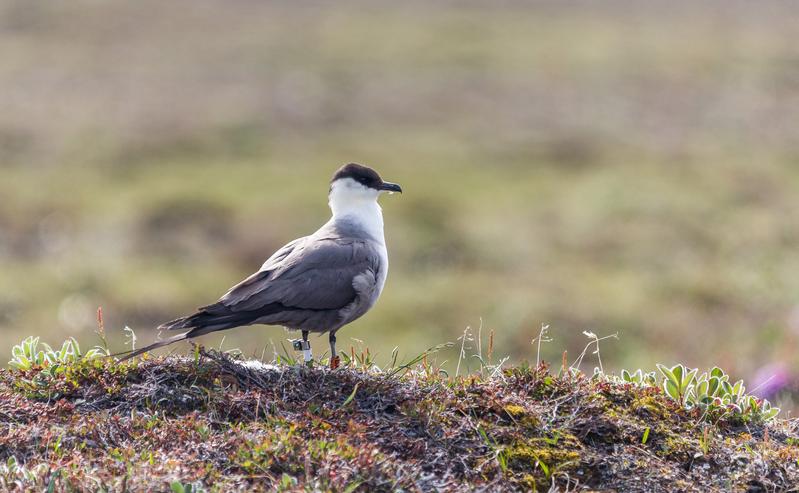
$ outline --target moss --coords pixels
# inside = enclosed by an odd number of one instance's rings
[[[660,450],[658,452],[659,455],[680,460],[684,460],[690,457],[696,452],[697,448],[694,442],[690,439],[676,433],[669,433],[662,442]]]
[[[617,409],[617,408],[610,406],[609,406],[604,409],[603,408],[603,413],[606,417],[617,420],[622,419],[625,417],[623,413],[620,413]]]
[[[524,407],[514,404],[508,404],[503,407],[504,412],[518,424],[525,428],[538,428],[542,425],[540,419],[535,415],[527,411]]]
[[[557,432],[548,438],[536,438],[517,441],[511,446],[505,449],[503,453],[507,461],[509,468],[515,471],[529,471],[535,474],[544,474],[547,478],[556,471],[576,465],[580,461],[582,446],[578,439],[572,435],[564,432]]]
[[[509,404],[504,407],[504,410],[511,416],[515,418],[520,417],[526,414],[525,409],[521,406],[513,404]]]
[[[533,491],[537,491],[539,486],[538,482],[534,476],[530,474],[526,474],[521,477],[520,483],[528,490]]]
[[[671,413],[666,402],[661,398],[650,395],[645,395],[634,399],[630,408],[636,412],[644,411],[653,417],[660,419],[667,420],[671,418]]]
[[[522,473],[522,484],[533,491],[550,487],[552,474],[575,467],[579,463],[581,455],[577,450],[567,448],[566,444],[555,445],[543,438],[531,439],[533,440],[520,441],[504,450],[503,453],[506,459],[508,469],[515,474]]]

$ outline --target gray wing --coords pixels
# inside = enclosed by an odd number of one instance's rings
[[[277,251],[268,259],[263,264],[259,272],[276,269],[284,259],[293,252],[296,247],[306,241],[310,237],[302,237],[288,243]]]
[[[234,287],[220,299],[220,303],[233,312],[253,311],[276,302],[287,308],[314,310],[334,310],[343,308],[354,301],[358,294],[353,286],[353,279],[369,270],[376,276],[379,269],[379,255],[369,242],[355,239],[338,239],[306,237],[286,245],[265,263],[261,270]]]
[[[294,251],[296,247],[306,241],[308,237],[301,237],[290,242],[282,247],[266,260],[259,271],[251,275],[228,290],[228,292],[219,300],[221,302],[229,298],[233,301],[237,298],[245,299],[251,296],[257,292],[262,288],[261,283],[269,274],[279,268],[282,261]]]

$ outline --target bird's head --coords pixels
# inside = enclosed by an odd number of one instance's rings
[[[364,202],[376,202],[379,196],[386,191],[390,193],[397,192],[402,193],[402,188],[397,184],[384,181],[377,172],[368,167],[354,163],[350,163],[339,168],[333,176],[330,187],[330,205],[334,209],[338,206],[349,206]]]

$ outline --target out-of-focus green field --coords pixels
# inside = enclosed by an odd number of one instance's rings
[[[340,342],[358,337],[385,361],[395,346],[408,357],[438,343],[457,340],[467,326],[496,331],[496,355],[535,359],[532,340],[546,323],[554,340],[543,346],[545,358],[559,362],[562,349],[574,357],[588,341],[581,331],[620,335],[601,347],[605,367],[652,367],[656,361],[723,367],[744,378],[769,364],[783,364],[796,375],[799,329],[799,17],[790,2],[584,2],[507,2],[459,7],[453,2],[278,3],[237,1],[37,2],[4,0],[0,12],[0,357],[8,356],[11,344],[32,333],[54,343],[70,335],[93,345],[96,307],[102,305],[113,346],[121,350],[125,324],[135,329],[142,343],[155,338],[154,326],[214,300],[287,241],[310,232],[327,220],[326,192],[330,175],[343,162],[369,163],[407,191],[383,200],[392,270],[382,298],[372,313],[340,332]],[[203,343],[259,354],[287,336],[280,328],[254,327],[203,338]],[[438,358],[457,359],[455,350]]]

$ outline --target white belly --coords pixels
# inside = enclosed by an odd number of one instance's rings
[[[371,309],[377,301],[383,289],[387,277],[388,267],[388,260],[385,245],[375,245],[379,256],[379,265],[376,273],[370,269],[356,276],[353,280],[353,287],[357,294],[356,299],[349,305],[340,311],[340,317],[341,325],[344,325],[359,318]]]
[[[389,264],[387,250],[384,244],[379,245],[380,264],[380,268],[377,274],[375,290],[373,294],[372,305],[376,302],[383,290],[387,277]]]

